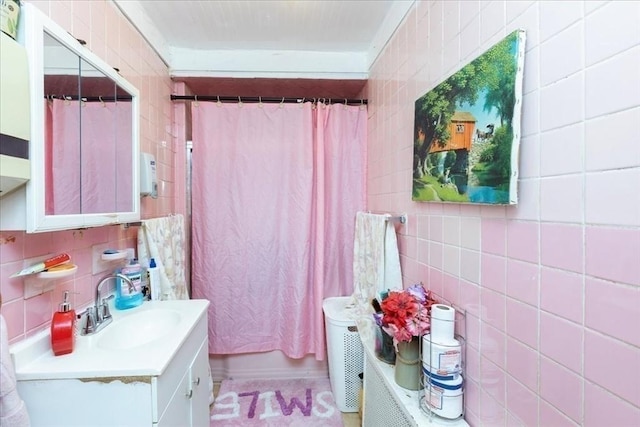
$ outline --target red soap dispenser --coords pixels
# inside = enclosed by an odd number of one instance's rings
[[[76,335],[75,330],[76,315],[75,310],[70,308],[69,295],[69,291],[64,291],[63,301],[59,306],[59,311],[54,313],[51,324],[51,344],[53,352],[57,356],[67,354],[72,352],[74,348]]]

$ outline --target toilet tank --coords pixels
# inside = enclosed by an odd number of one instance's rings
[[[6,34],[0,32],[0,173],[0,197],[4,196],[27,182],[31,175],[29,156],[30,124],[30,101],[28,61],[26,49]]]

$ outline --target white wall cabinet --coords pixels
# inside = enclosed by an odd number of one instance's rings
[[[110,377],[106,376],[97,378],[34,380],[18,380],[18,392],[25,402],[33,427],[50,426],[84,427],[89,426],[124,426],[139,427],[143,426],[180,427],[190,426],[201,427],[209,426],[208,353],[207,316],[202,316],[160,376],[140,375]]]
[[[24,4],[20,16],[18,41],[25,47],[29,61],[30,136],[29,147],[30,176],[26,184],[0,197],[0,230],[25,230],[30,233],[101,226],[140,220],[139,167],[139,91],[108,64],[84,46],[64,29],[31,4]],[[3,80],[3,86],[12,85],[10,81]]]

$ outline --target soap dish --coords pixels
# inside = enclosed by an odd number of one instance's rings
[[[126,251],[117,251],[105,253],[106,251],[101,254],[101,259],[104,261],[112,261],[124,259],[128,256]]]
[[[36,277],[39,279],[55,279],[69,276],[75,274],[78,268],[78,266],[74,264],[64,264],[57,266],[45,271],[38,273]]]

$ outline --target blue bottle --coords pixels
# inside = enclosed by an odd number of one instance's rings
[[[118,273],[119,273],[129,278],[133,285],[133,288],[125,281],[119,278],[116,281],[116,290],[115,307],[120,310],[129,309],[141,305],[143,301],[142,287],[142,268],[136,259],[132,259],[128,265],[119,269]]]

